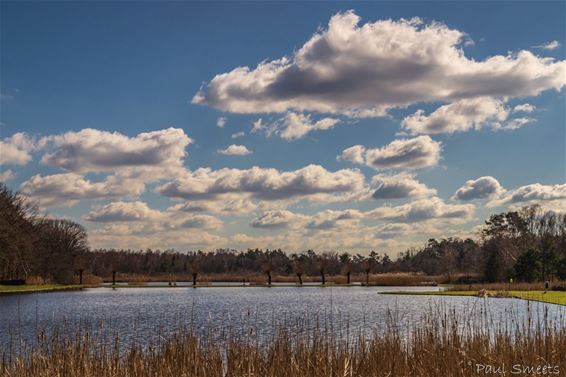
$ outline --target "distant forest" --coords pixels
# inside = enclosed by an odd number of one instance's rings
[[[298,253],[287,253],[283,250],[256,249],[243,251],[220,249],[213,252],[196,251],[88,249],[87,233],[83,226],[70,220],[48,218],[40,215],[35,205],[26,197],[0,184],[0,280],[40,278],[45,282],[72,283],[83,273],[108,278],[113,272],[135,275],[187,275],[187,281],[198,275],[220,274],[241,276],[262,274],[273,275],[318,276],[333,275],[368,274],[395,272],[419,272],[429,275],[444,275],[451,281],[470,279],[477,281],[498,282],[510,279],[529,282],[555,279],[566,280],[566,214],[544,211],[536,205],[509,212],[492,215],[485,223],[478,239],[430,239],[422,248],[413,248],[402,253],[393,261],[385,250],[370,250],[365,255],[342,252],[317,252],[310,250]]]

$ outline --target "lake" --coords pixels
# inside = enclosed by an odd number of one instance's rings
[[[361,333],[366,335],[384,328],[388,315],[392,315],[397,325],[407,329],[417,327],[424,312],[447,307],[463,314],[486,310],[489,317],[495,324],[526,316],[528,307],[535,316],[547,311],[549,318],[561,319],[565,311],[562,306],[523,301],[514,299],[436,296],[380,295],[382,291],[414,290],[428,291],[439,289],[434,287],[212,287],[195,289],[183,287],[111,288],[94,288],[76,291],[0,296],[0,348],[19,346],[18,338],[32,342],[38,330],[72,335],[79,328],[96,332],[110,343],[117,335],[123,344],[157,342],[160,336],[166,336],[183,326],[213,337],[224,338],[231,335],[256,337],[260,339],[273,335],[277,329],[282,327],[296,331],[304,331],[318,326],[342,338],[348,339]]]

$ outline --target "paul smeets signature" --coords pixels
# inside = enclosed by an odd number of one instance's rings
[[[546,364],[534,365],[514,364],[509,367],[504,364],[498,365],[475,363],[473,366],[476,374],[483,375],[556,375],[560,375],[560,367],[557,365]]]

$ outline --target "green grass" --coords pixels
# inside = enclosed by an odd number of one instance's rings
[[[451,296],[477,296],[477,291],[386,291],[378,293],[382,294],[407,295],[423,295],[430,296],[428,295]]]
[[[529,300],[533,301],[537,301],[556,304],[562,305],[566,305],[566,291],[549,291],[545,293],[542,291],[510,291],[509,293],[515,297]]]
[[[0,294],[9,294],[26,293],[47,292],[69,290],[78,290],[84,287],[80,285],[72,285],[50,284],[45,284],[43,285],[0,285]]]
[[[544,291],[505,291],[501,292],[489,291],[490,297],[512,298],[516,298],[555,304],[566,305],[566,291],[549,291],[545,294]],[[478,292],[476,291],[451,291],[446,291],[398,291],[380,292],[383,294],[414,295],[424,295],[447,296],[477,296]]]

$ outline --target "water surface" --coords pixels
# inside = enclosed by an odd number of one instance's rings
[[[148,341],[156,341],[160,335],[166,336],[184,326],[217,337],[226,337],[230,335],[243,335],[264,338],[274,334],[277,328],[283,327],[298,331],[319,327],[344,338],[363,333],[368,335],[375,331],[382,331],[389,317],[394,316],[396,323],[405,328],[418,326],[423,313],[441,307],[464,313],[487,310],[489,317],[494,323],[525,317],[529,313],[538,315],[546,311],[550,318],[560,318],[565,310],[561,306],[510,299],[441,296],[382,295],[382,291],[416,290],[427,291],[440,289],[432,287],[238,287],[211,287],[194,289],[188,287],[102,288],[35,294],[0,296],[0,347],[13,347],[22,339],[32,342],[38,330],[73,334],[79,328],[100,332],[111,338],[118,336],[125,345],[135,341],[143,345]]]

